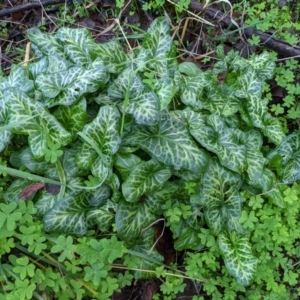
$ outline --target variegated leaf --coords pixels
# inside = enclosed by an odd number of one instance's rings
[[[205,73],[200,73],[200,74],[192,78],[191,78],[187,81],[185,89],[183,91],[180,96],[181,101],[186,105],[192,108],[193,110],[198,111],[203,109],[205,105],[200,99],[202,98],[202,95],[204,88],[208,87],[211,83],[208,78],[208,75]]]
[[[253,180],[249,183],[255,187],[260,188],[263,192],[267,192],[273,189],[276,183],[276,177],[274,173],[270,170],[267,168],[263,168],[262,173],[261,171],[260,176],[253,178]]]
[[[61,197],[60,194],[54,195],[48,192],[47,192],[46,189],[39,191],[39,194],[37,198],[37,202],[35,203],[35,207],[39,216],[42,217],[47,213],[57,204],[61,201]],[[76,178],[68,178],[67,182],[67,186],[65,191],[65,195],[67,195],[70,197],[76,196],[82,191],[75,186],[82,186],[83,182],[82,178],[78,177],[74,177]]]
[[[200,194],[201,203],[204,207],[205,215],[208,223],[213,231],[217,234],[221,232],[229,218],[235,218],[240,215],[242,199],[238,191],[241,184],[241,177],[231,171],[227,170],[216,162],[212,161],[204,174],[202,182],[203,186],[201,190],[201,196]]]
[[[15,88],[26,93],[31,96],[33,94],[34,88],[34,82],[30,79],[29,78],[29,73],[27,69],[24,66],[20,65],[12,65],[11,69],[10,74],[5,80],[1,80],[0,83],[0,89],[5,96],[7,91],[8,93],[10,88]],[[5,101],[8,102],[9,104],[9,101]]]
[[[75,29],[64,27],[60,28],[56,34],[56,38],[61,41],[64,46],[64,50],[66,55],[68,56],[70,60],[76,64],[76,65],[85,66],[89,65],[92,61],[91,53],[90,53],[92,49],[96,47],[96,44],[92,38],[90,32],[87,28],[77,28]]]
[[[104,182],[104,181],[109,179],[112,174],[112,164],[111,157],[109,156],[102,156],[104,157],[98,156],[91,168],[91,172],[93,175],[94,176],[98,178],[100,182]]]
[[[196,112],[188,107],[186,109],[180,110],[172,111],[172,115],[174,115],[174,117],[179,119],[188,124],[190,128],[196,129],[206,126],[206,121],[207,117],[206,117],[205,113],[200,112]]]
[[[80,169],[86,170],[90,170],[93,164],[96,160],[98,156],[98,155],[96,151],[91,145],[86,142],[82,144],[80,151],[78,151],[75,161],[77,165]]]
[[[272,151],[268,154],[267,158],[270,160],[271,159],[277,155],[280,155],[282,158],[282,162],[284,166],[289,160],[293,159],[294,154],[300,149],[300,130],[298,130],[289,135],[283,139],[281,143]]]
[[[115,73],[120,73],[121,71],[124,67],[122,64],[123,63],[127,60],[127,57],[120,44],[118,41],[114,40],[106,43],[100,44],[96,44],[96,46],[94,50],[96,55],[100,57],[104,62],[110,72]]]
[[[127,178],[123,183],[122,187],[122,191],[126,201],[131,202],[137,202],[143,195],[147,195],[152,193],[159,189],[172,175],[171,171],[160,165],[151,159],[150,161],[146,162],[142,162],[134,167]]]
[[[46,57],[47,56],[43,57],[36,62],[31,63],[28,67],[29,70],[33,78],[36,79],[36,78],[39,74],[43,73],[48,69],[49,59],[50,58]],[[60,65],[59,65],[60,67],[62,66]],[[52,62],[52,59],[51,60]]]
[[[244,286],[248,285],[253,277],[255,272],[258,261],[251,253],[251,247],[247,236],[240,236],[233,232],[229,236],[225,233],[221,233],[218,237],[218,243],[221,251],[223,255],[226,267],[229,273],[236,278],[238,283]]]
[[[206,246],[202,244],[201,243],[201,239],[198,237],[199,231],[191,227],[187,224],[185,224],[185,225],[182,229],[178,238],[177,237],[174,244],[174,248],[179,251],[184,251],[182,250],[188,249],[198,251],[204,248]]]
[[[279,121],[268,114],[267,113],[264,117],[264,127],[262,128],[262,132],[268,137],[270,141],[277,145],[282,141],[285,136],[285,135]]]
[[[29,135],[29,143],[34,157],[39,158],[44,157],[43,149],[47,147],[47,138],[51,139],[54,144],[59,143],[63,146],[67,145],[71,140],[71,134],[63,128],[59,122],[49,113],[46,110],[39,102],[35,101],[20,91],[15,90],[8,93],[12,110],[14,112],[11,116],[10,121],[11,123],[18,122],[25,120],[23,124],[13,128],[16,133]],[[29,119],[34,116],[36,116],[35,118]]]
[[[114,157],[114,167],[117,169],[121,176],[124,182],[127,179],[130,173],[132,168],[137,165],[141,162],[141,158],[131,153],[117,153]]]
[[[13,181],[3,195],[6,202],[8,203],[15,202],[17,203],[24,199],[18,196],[21,191],[33,182],[23,178],[21,179],[17,179]]]
[[[282,175],[283,182],[287,184],[291,184],[299,180],[300,180],[300,148],[295,154],[294,152],[293,158],[288,161],[283,167],[282,169],[283,177]]]
[[[243,144],[239,136],[239,135],[243,134],[236,129],[231,129],[226,127],[220,116],[215,115],[211,115],[208,119],[209,123],[213,126],[213,128],[206,126],[196,126],[199,128],[194,129],[192,123],[191,126],[190,132],[193,136],[202,146],[218,155],[221,164],[232,170],[236,172],[241,173],[246,169],[246,158],[247,148],[245,144]]]
[[[209,159],[209,157],[207,153],[198,147],[189,134],[187,127],[181,120],[172,116],[165,111],[161,116],[161,120],[160,125],[149,127],[138,126],[136,131],[126,138],[125,143],[132,145],[137,145],[148,153],[154,158],[167,166],[174,167],[176,170],[185,169],[197,172],[204,172],[207,166]]]
[[[83,128],[86,123],[87,118],[86,105],[86,101],[84,97],[81,101],[72,105],[66,106],[59,106],[53,113],[53,114],[56,118],[64,127],[66,129],[70,132],[73,138],[77,137],[77,132],[80,132]]]
[[[267,79],[271,79],[273,77],[275,69],[275,63],[270,56],[270,53],[265,51],[262,54],[253,56],[248,61],[249,64],[255,69],[259,79],[263,81]]]
[[[115,173],[112,173],[106,181],[105,183],[109,186],[112,192],[111,201],[118,203],[121,198],[123,199],[122,195],[120,191],[120,181],[118,177]]]
[[[148,125],[152,125],[157,123],[159,118],[159,104],[158,99],[155,93],[151,92],[140,93],[136,98],[131,98],[126,109],[126,113],[131,114],[135,119],[137,124]],[[120,105],[121,109],[124,104]]]
[[[48,163],[43,160],[43,161],[39,160],[35,160],[32,152],[30,147],[27,147],[20,152],[20,163],[19,167],[21,167],[21,165],[23,165],[29,170],[33,173],[38,174],[43,174],[47,177],[54,179],[58,179],[59,177],[54,164]]]
[[[248,112],[250,116],[252,122],[255,127],[262,128],[264,127],[263,121],[263,117],[266,112],[266,107],[262,103],[261,98],[263,86],[262,87],[262,82],[257,76],[256,72],[252,68],[248,68],[247,72],[242,75],[238,79],[242,87],[243,91],[247,96],[248,103],[247,106]]]
[[[7,125],[9,122],[10,115],[9,113],[8,106],[5,102],[4,97],[3,99],[0,91],[0,128],[3,126]],[[2,152],[8,144],[12,136],[11,129],[4,130],[0,129],[0,152]]]
[[[156,213],[155,206],[151,203],[154,201],[150,198],[145,198],[145,201],[143,202],[130,203],[124,200],[119,202],[118,205],[115,220],[117,232],[119,237],[123,240],[133,243],[134,240],[142,235],[142,230],[148,227],[157,218]]]
[[[159,254],[155,248],[153,250],[153,242],[155,237],[154,233],[154,229],[151,227],[141,234],[140,239],[136,240],[134,246],[129,250],[136,252],[132,255],[141,254],[145,257],[149,257],[149,259],[141,258],[139,263],[136,267],[137,270],[142,270],[144,271],[136,271],[134,274],[134,278],[139,279],[147,279],[155,277],[155,272],[148,272],[144,270],[154,270],[156,267],[161,265],[163,261],[163,257]],[[157,261],[158,263],[153,262]]]
[[[95,190],[90,196],[90,202],[92,207],[96,207],[105,205],[110,198],[112,193],[110,188],[107,184],[103,184]]]
[[[171,56],[170,54],[172,47],[172,39],[169,33],[170,29],[170,25],[168,19],[163,17],[159,17],[153,21],[148,29],[147,34],[144,38],[143,47],[146,51],[150,51],[150,55],[152,59],[149,65],[150,68],[160,74],[165,74],[169,75],[168,72],[168,64],[169,64],[168,60]]]
[[[63,45],[55,36],[43,33],[36,27],[32,28],[27,31],[27,35],[31,42],[36,45],[39,50],[45,55],[58,55],[63,56],[64,50]]]
[[[78,143],[73,143],[72,148],[64,150],[63,161],[63,167],[66,177],[74,177],[81,176],[79,177],[86,176],[89,174],[89,173],[90,172],[82,169],[79,169],[75,161],[75,160],[80,148],[80,144]]]
[[[208,89],[207,96],[206,96],[208,99],[206,107],[211,113],[217,113],[225,117],[229,117],[234,115],[239,109],[240,105],[240,101],[234,94],[234,92],[231,87],[231,90],[226,84],[216,85],[211,85]]]
[[[159,100],[159,107],[160,111],[161,111],[168,107],[168,106],[172,100],[176,92],[176,86],[174,80],[170,79],[172,78],[165,77],[161,77],[157,82],[157,88],[155,85],[155,89],[157,89],[157,91],[156,93]]]
[[[41,191],[37,202],[35,203],[35,207],[37,210],[37,215],[40,217],[44,217],[44,215],[52,209],[61,199],[59,196],[60,195],[53,195],[49,193],[48,193],[44,190],[45,191]]]
[[[48,57],[49,65],[48,63],[48,68],[43,72],[42,73],[52,74],[57,73],[64,71],[66,71],[70,68],[74,66],[74,65],[63,56],[57,56],[59,55],[55,56]]]
[[[234,229],[239,232],[241,231],[241,226],[237,224],[241,214],[241,207],[242,199],[238,191],[234,190],[231,194],[224,195],[220,192],[221,193],[215,192],[214,194],[212,191],[208,200],[205,204],[205,216],[209,226],[216,235],[217,235],[224,230],[229,220],[229,226],[231,230]],[[237,228],[233,227],[237,225]]]
[[[145,86],[142,81],[140,77],[131,69],[133,68],[127,68],[117,77],[109,87],[108,90],[108,96],[112,98],[124,100],[126,95],[127,89],[129,89],[129,99],[136,98],[142,93],[145,92]]]
[[[284,183],[290,184],[300,179],[300,130],[294,132],[282,140],[282,141],[274,150],[270,152],[267,158],[271,159],[279,155],[282,159],[282,178]]]
[[[86,93],[91,93],[96,91],[99,87],[107,82],[109,78],[107,75],[107,71],[101,59],[98,59],[94,61],[89,69],[84,69],[78,66],[71,68],[67,70],[51,74],[43,73],[37,76],[36,83],[39,89],[47,99],[46,105],[50,107],[60,104],[70,105],[76,102]]]
[[[99,229],[103,232],[107,232],[110,228],[114,222],[115,216],[115,212],[117,209],[117,205],[113,202],[109,200],[104,204],[104,205],[98,208],[88,211],[87,216],[87,221],[97,225]]]
[[[262,175],[265,164],[266,166],[267,161],[266,159],[261,152],[250,148],[251,149],[247,149],[246,157],[247,163],[247,172],[249,177],[251,181],[254,181]]]
[[[86,216],[87,210],[90,209],[90,200],[86,194],[82,193],[76,196],[68,196],[56,202],[55,206],[49,211],[45,215],[43,220],[44,222],[45,230],[49,231],[53,231],[62,232],[70,234],[83,235],[87,231]]]
[[[286,206],[286,202],[285,204],[284,199],[282,193],[278,188],[274,187],[273,189],[269,191],[265,194],[270,200],[271,201],[276,205],[281,208],[285,208]]]
[[[97,117],[90,123],[85,126],[82,132],[83,136],[85,136],[87,140],[84,142],[81,150],[77,156],[76,161],[79,167],[85,169],[89,168],[93,168],[95,173],[94,176],[100,177],[102,176],[98,176],[101,168],[102,168],[99,164],[103,163],[106,166],[112,166],[112,160],[113,154],[117,152],[121,141],[119,134],[119,129],[120,115],[117,109],[113,107],[109,106],[102,106],[99,111]],[[98,156],[101,159],[96,163]],[[98,173],[97,169],[99,169]]]

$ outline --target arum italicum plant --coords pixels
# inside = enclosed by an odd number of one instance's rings
[[[90,228],[99,228],[98,239],[110,232],[128,250],[147,258],[151,248],[150,260],[143,260],[139,268],[151,270],[162,257],[153,247],[155,230],[148,226],[163,216],[172,231],[176,250],[199,251],[204,248],[199,232],[208,227],[215,237],[227,269],[240,285],[248,285],[253,278],[258,260],[252,255],[249,233],[240,222],[245,191],[254,195],[265,194],[273,205],[284,208],[284,201],[278,183],[290,184],[300,179],[299,131],[285,138],[278,121],[267,112],[267,104],[261,100],[264,81],[273,76],[274,64],[266,52],[246,60],[233,51],[225,55],[221,47],[216,49],[218,61],[211,70],[204,72],[190,62],[178,64],[176,49],[173,45],[168,21],[164,18],[157,18],[146,33],[141,47],[127,54],[116,40],[102,45],[95,43],[87,29],[60,28],[55,35],[46,34],[36,29],[29,29],[28,36],[33,44],[37,60],[26,67],[14,65],[8,77],[1,75],[0,92],[0,144],[1,156],[9,161],[10,168],[0,165],[0,170],[12,175],[19,169],[24,171],[10,178],[4,191],[2,201],[9,203],[22,201],[18,194],[35,180],[60,184],[60,192],[53,194],[42,188],[30,197],[47,232],[58,232],[66,235],[85,236]],[[97,288],[101,281],[91,275],[83,278]],[[263,140],[267,139],[271,148],[278,147],[269,153],[262,152]],[[217,82],[217,74],[227,72],[223,83]],[[151,273],[135,272],[136,277],[140,278]],[[23,174],[35,175],[41,177],[27,177]],[[104,266],[97,264],[98,271]]]

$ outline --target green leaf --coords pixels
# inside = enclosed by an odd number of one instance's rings
[[[117,109],[109,106],[102,106],[99,111],[97,117],[90,123],[85,126],[82,132],[88,142],[84,142],[80,151],[76,158],[76,162],[79,167],[85,169],[91,168],[94,176],[101,178],[104,176],[102,172],[106,167],[108,168],[112,166],[113,158],[113,154],[117,152],[121,141],[119,133],[119,129],[120,115]]]
[[[208,155],[201,149],[199,149],[189,134],[186,125],[181,121],[169,114],[165,112],[162,113],[160,125],[149,127],[138,126],[136,131],[134,132],[125,140],[126,144],[137,145],[148,153],[159,162],[175,168],[175,170],[179,170],[183,169],[190,170],[194,172],[202,172],[206,169],[209,159]]]
[[[249,214],[245,211],[243,211],[241,215],[240,222],[241,223],[243,223],[243,226],[246,228],[253,229],[255,225],[253,224],[259,220],[255,217],[255,212],[253,211],[252,210]]]
[[[125,247],[124,247],[122,242],[118,241],[116,236],[112,236],[110,240],[106,239],[101,239],[100,243],[103,249],[100,254],[100,257],[104,260],[111,264],[118,258],[121,258],[125,252]]]
[[[56,118],[71,134],[73,138],[75,138],[77,133],[78,132],[82,131],[87,120],[86,104],[86,100],[83,98],[82,100],[75,104],[67,106],[59,106],[57,110],[53,112],[53,114]]]
[[[246,156],[247,150],[246,139],[242,132],[237,129],[232,129],[227,127],[220,116],[214,115],[210,115],[208,118],[208,122],[213,127],[203,126],[195,128],[195,125],[191,124],[190,132],[199,143],[206,148],[211,151],[218,155],[221,164],[232,170],[236,172],[241,173],[246,169]]]
[[[32,277],[34,276],[35,270],[35,265],[31,264],[29,264],[29,260],[27,256],[23,256],[25,257],[20,257],[16,259],[16,261],[18,265],[15,267],[13,269],[14,272],[20,274],[21,281],[22,280],[24,280],[27,276]]]
[[[151,193],[159,189],[172,175],[171,171],[160,165],[151,159],[150,161],[146,162],[142,162],[134,167],[130,173],[127,179],[123,182],[122,187],[122,192],[127,202],[136,202],[143,196]]]
[[[58,181],[54,180],[40,176],[36,175],[26,172],[3,166],[4,165],[0,165],[0,171],[5,172],[12,175],[13,176],[15,176],[23,178],[34,181],[41,181],[47,183],[59,185],[63,185]]]
[[[136,266],[136,270],[155,270],[157,266],[159,266],[162,264],[163,258],[157,251],[155,248],[153,250],[154,232],[154,228],[149,228],[143,232],[141,236],[135,243],[134,247],[127,251],[133,255],[132,261],[136,256],[140,258]],[[152,278],[156,275],[154,272],[136,271],[135,276],[136,279],[143,279]]]
[[[85,234],[87,229],[86,218],[86,213],[91,207],[90,201],[87,195],[82,193],[76,196],[66,196],[65,198],[57,200],[55,206],[49,211],[45,214],[44,219],[44,226],[47,231],[57,231],[72,234],[81,235]]]
[[[251,253],[251,247],[247,237],[245,236],[239,236],[234,232],[228,236],[224,233],[221,233],[218,237],[218,243],[221,251],[223,255],[226,267],[229,273],[236,278],[238,283],[244,286],[248,285],[253,277],[258,261]]]
[[[102,263],[94,263],[96,264],[92,264],[90,268],[89,266],[84,267],[85,274],[84,279],[87,282],[91,281],[95,286],[98,286],[100,284],[101,280],[101,278],[105,278],[107,276],[107,272],[104,268],[104,264]]]
[[[117,169],[121,176],[124,181],[127,179],[130,173],[132,168],[139,164],[141,162],[141,158],[136,155],[128,153],[119,153],[118,151],[114,157],[114,167]]]
[[[7,205],[3,203],[0,203],[0,226],[1,224],[0,228],[2,228],[6,221],[6,227],[8,231],[13,231],[16,227],[17,226],[16,221],[18,221],[21,219],[22,215],[20,212],[14,211],[16,208],[17,204],[13,202]]]
[[[97,224],[98,228],[103,232],[109,232],[110,229],[114,222],[115,218],[115,213],[117,209],[117,205],[113,202],[109,200],[107,200],[105,204],[102,206],[98,208],[91,210],[87,213],[87,221],[91,223]]]
[[[159,100],[159,107],[160,111],[164,111],[165,107],[166,109],[173,99],[176,93],[176,86],[175,81],[170,78],[166,76],[161,78],[155,82],[154,88],[156,91],[157,96]]]
[[[56,34],[56,38],[64,45],[64,51],[68,58],[77,65],[85,66],[89,65],[92,61],[92,59],[90,51],[94,48],[96,48],[96,44],[92,38],[90,32],[87,28],[79,28],[75,29],[64,27],[60,28]]]
[[[97,56],[100,56],[103,60],[109,71],[109,72],[116,73],[121,73],[122,69],[126,66],[121,64],[127,61],[127,57],[122,48],[121,44],[117,41],[113,40],[106,43],[96,44],[96,48],[94,49],[93,50]]]
[[[124,200],[119,202],[115,218],[116,226],[118,235],[121,239],[129,242],[135,244],[135,239],[142,235],[142,230],[151,224],[157,217],[155,213],[157,208],[156,206],[155,199],[151,199],[150,197],[146,197],[144,202],[130,203]]]
[[[70,261],[73,260],[73,254],[72,252],[76,251],[76,245],[73,245],[73,238],[70,236],[65,237],[65,236],[60,235],[57,239],[57,245],[54,245],[51,249],[51,253],[56,253],[61,252],[60,256],[58,257],[58,261],[61,262],[63,262],[67,257]]]
[[[197,251],[201,250],[205,246],[201,243],[201,239],[198,236],[199,232],[186,224],[182,229],[179,236],[176,240],[174,244],[174,248],[179,251],[186,250],[184,249],[189,249]]]
[[[37,76],[36,83],[39,89],[46,98],[46,105],[49,107],[57,105],[71,105],[79,101],[82,96],[86,93],[91,93],[96,91],[108,81],[107,71],[101,59],[97,58],[90,66],[88,70],[78,66],[72,67],[67,70],[63,70],[55,73],[43,73]]]
[[[5,99],[0,98],[0,124],[1,128],[0,133],[0,152],[2,152],[8,144],[12,136],[11,130],[8,128],[4,130],[3,131],[3,126],[4,126],[9,123],[9,113],[8,108],[4,100]]]
[[[63,151],[61,150],[60,149],[61,146],[60,143],[55,144],[50,141],[47,142],[49,149],[46,148],[42,150],[45,155],[45,161],[47,162],[51,162],[52,164],[56,162],[59,157],[63,155]]]
[[[272,142],[276,145],[280,144],[283,139],[285,136],[285,135],[281,126],[279,120],[272,117],[268,114],[267,113],[264,117],[264,126],[262,129],[262,131],[270,140]]]
[[[63,45],[55,36],[43,33],[36,27],[32,28],[27,31],[27,35],[31,42],[36,45],[41,52],[46,55],[63,55],[64,49],[63,50]]]
[[[267,159],[271,159],[278,155],[282,158],[282,176],[283,182],[287,184],[292,183],[300,179],[300,142],[299,144],[300,138],[300,131],[296,131],[285,138],[282,141],[275,149],[268,154]]]
[[[181,101],[195,111],[198,111],[204,108],[205,108],[205,102],[204,104],[202,100],[201,102],[203,92],[205,88],[209,87],[211,84],[209,75],[206,73],[200,73],[194,77],[190,78],[188,78],[186,85],[180,96]]]
[[[108,96],[117,99],[125,99],[126,95],[127,89],[129,89],[129,103],[125,106],[125,104],[120,105],[120,107],[123,111],[126,107],[126,113],[127,113],[133,116],[138,124],[142,124],[151,125],[157,123],[158,119],[159,103],[158,99],[155,93],[147,90],[140,77],[133,72],[131,68],[126,68],[110,86],[108,90]]]
[[[180,64],[179,63],[178,69],[180,72],[185,74],[190,77],[193,77],[198,75],[202,73],[202,70],[195,64],[191,62],[184,62]]]
[[[27,68],[21,65],[12,65],[11,68],[10,74],[5,80],[1,80],[0,85],[1,94],[3,93],[6,97],[6,92],[9,92],[10,89],[16,89],[20,91],[24,92],[29,95],[33,95],[34,87],[34,82],[30,79],[29,74]]]
[[[204,207],[205,216],[210,227],[215,234],[219,234],[226,226],[231,230],[234,230],[238,232],[243,232],[243,229],[238,224],[238,220],[240,216],[242,199],[238,191],[241,183],[241,178],[232,172],[224,168],[215,162],[211,162],[203,177],[203,187],[201,190],[201,203]]]
[[[15,90],[9,93],[11,108],[14,112],[11,116],[10,122],[18,122],[36,115],[35,118],[26,121],[24,124],[14,127],[14,131],[19,134],[25,134],[29,136],[29,144],[34,157],[40,158],[44,155],[43,151],[46,147],[48,139],[55,143],[59,143],[63,146],[67,145],[71,140],[71,134],[63,128],[59,122],[49,113],[45,109],[42,104],[30,98],[25,94],[19,91]]]

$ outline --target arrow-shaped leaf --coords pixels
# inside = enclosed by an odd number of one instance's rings
[[[218,237],[218,242],[219,246],[224,258],[225,264],[229,273],[236,278],[238,283],[244,286],[250,284],[252,278],[253,278],[256,267],[258,260],[252,255],[251,251],[251,247],[247,236],[238,236],[235,232],[231,232],[233,233],[229,236],[222,232]]]
[[[128,177],[124,182],[122,186],[122,191],[126,201],[131,202],[137,202],[141,196],[149,194],[159,189],[172,175],[171,171],[162,166],[152,160],[147,162],[143,162],[135,166],[130,173]]]
[[[149,127],[138,126],[136,131],[131,134],[125,141],[127,143],[133,145],[137,145],[148,153],[158,161],[168,166],[174,167],[176,170],[185,169],[197,172],[202,172],[206,169],[209,159],[208,154],[198,147],[191,137],[184,122],[173,116],[168,113],[162,113],[160,125]]]

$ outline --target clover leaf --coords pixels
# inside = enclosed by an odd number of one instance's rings
[[[43,150],[45,161],[48,162],[55,163],[59,157],[60,157],[63,155],[63,151],[61,149],[60,151],[61,145],[60,143],[55,144],[51,141],[48,141],[48,148],[44,148]]]

